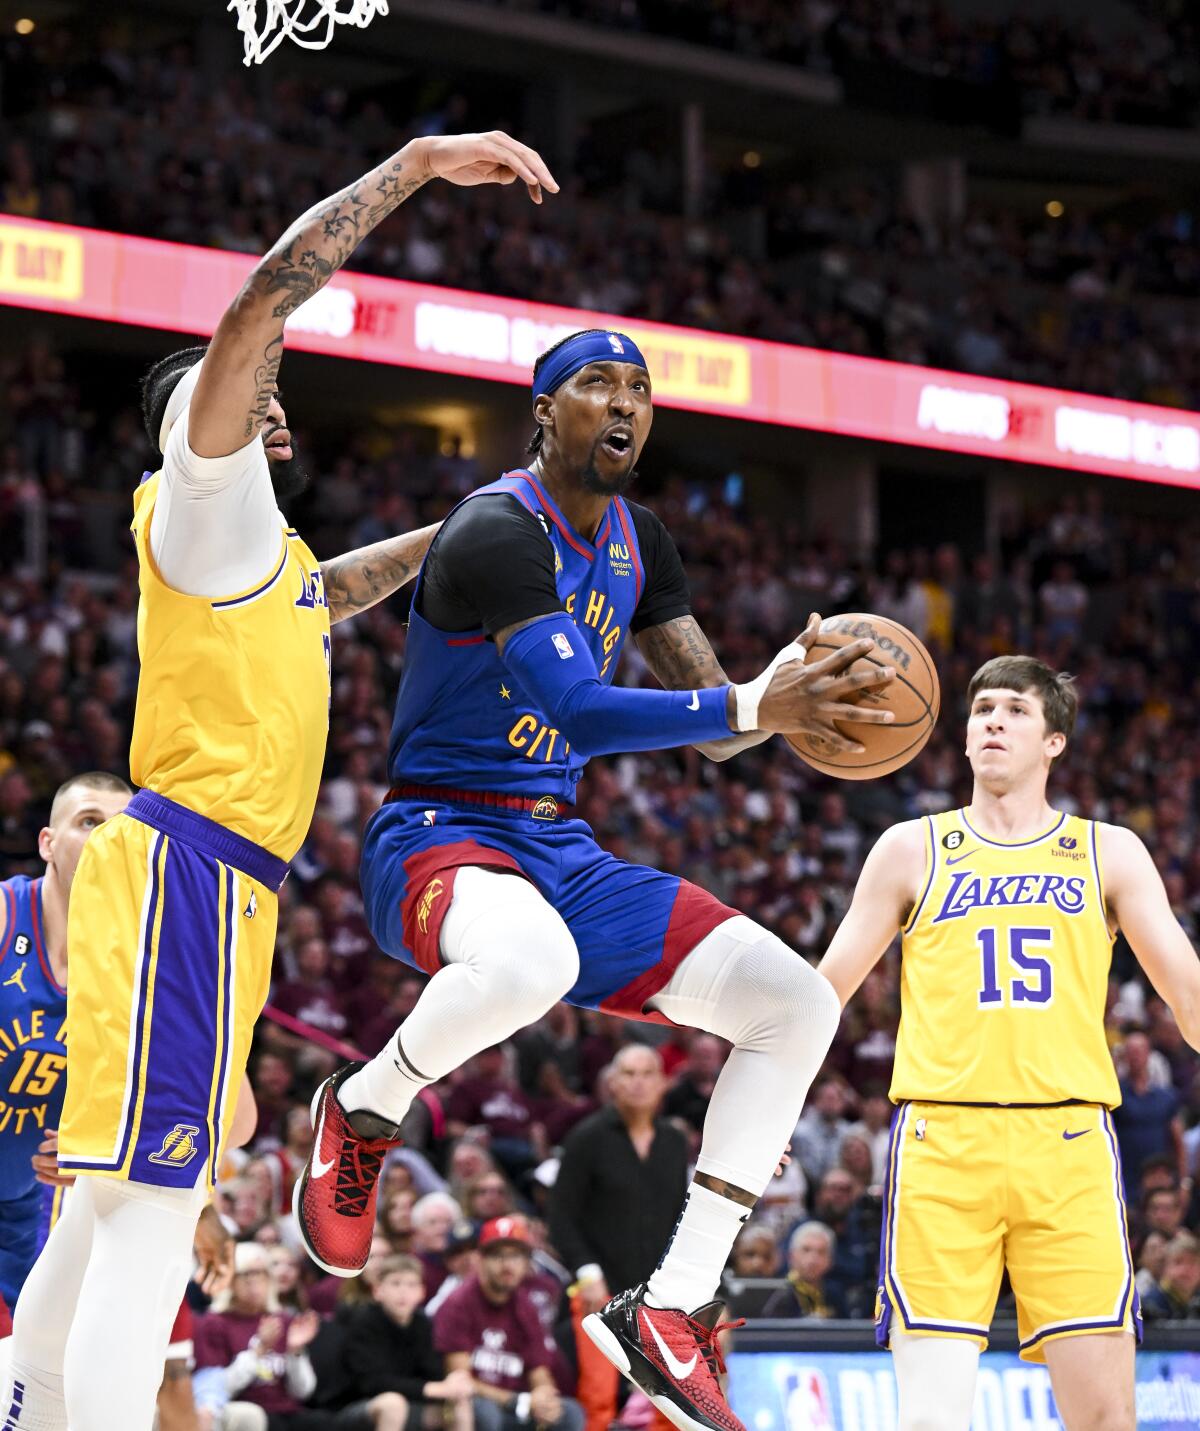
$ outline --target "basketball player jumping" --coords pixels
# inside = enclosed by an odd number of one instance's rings
[[[891,1096],[898,1105],[892,1125],[881,1261],[877,1338],[894,1352],[902,1431],[968,1431],[978,1365],[1006,1266],[1016,1296],[1022,1357],[1048,1365],[1060,1417],[1069,1431],[1134,1431],[1134,1358],[1140,1322],[1111,1109],[1121,1100],[1103,1026],[1112,941],[1119,927],[1192,1048],[1200,1049],[1200,962],[1172,912],[1152,857],[1134,832],[1059,812],[1046,801],[1047,780],[1073,732],[1078,700],[1071,680],[1029,657],[989,660],[970,681],[966,749],[975,782],[970,806],[896,826],[880,839],[865,862],[851,907],[819,968],[846,1003],[899,931],[902,935],[901,1016]]]
[[[383,949],[433,975],[397,1037],[368,1065],[340,1070],[313,1100],[318,1136],[295,1196],[301,1229],[315,1261],[343,1276],[362,1268],[370,1245],[380,1163],[417,1090],[539,1018],[559,999],[621,1015],[703,1028],[735,1044],[711,1100],[697,1172],[671,1246],[647,1285],[625,1291],[585,1324],[594,1341],[680,1427],[738,1428],[715,1377],[716,1284],[734,1239],[776,1166],[837,1023],[837,1000],[828,984],[773,934],[673,873],[625,864],[598,847],[588,826],[568,814],[578,780],[590,755],[694,744],[717,759],[777,732],[811,731],[851,749],[832,721],[881,723],[892,717],[846,703],[854,693],[888,684],[891,668],[846,672],[873,644],[858,640],[825,660],[804,665],[818,619],[754,683],[731,687],[692,615],[679,554],[658,518],[622,498],[652,424],[651,380],[637,345],[621,333],[588,330],[565,339],[538,359],[533,378],[534,460],[466,498],[448,517],[418,577],[390,751],[392,791],[365,836],[362,879],[373,935]],[[631,630],[665,691],[612,687],[623,643]]]
[[[151,371],[144,393],[148,429],[163,453],[163,469],[142,484],[133,503],[141,592],[138,629],[141,670],[130,762],[141,793],[88,841],[73,886],[67,941],[87,951],[73,966],[67,1030],[70,1068],[59,1146],[59,1164],[81,1178],[28,1281],[15,1320],[12,1372],[0,1409],[22,1431],[149,1431],[169,1328],[191,1267],[192,1238],[233,1114],[253,1028],[267,992],[277,917],[277,892],[311,819],[325,752],[330,691],[330,623],[374,603],[409,578],[433,531],[397,538],[321,565],[279,513],[270,462],[282,473],[294,457],[276,386],[287,316],[322,287],[381,220],[426,182],[439,176],[461,185],[522,180],[535,202],[555,184],[538,156],[502,133],[416,139],[372,172],[304,214],[254,268],[204,352],[179,355]]]

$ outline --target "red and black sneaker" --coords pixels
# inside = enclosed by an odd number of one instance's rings
[[[589,1315],[581,1325],[591,1340],[622,1373],[645,1393],[657,1410],[682,1431],[746,1431],[741,1421],[733,1413],[718,1382],[725,1368],[717,1337],[722,1331],[743,1325],[742,1321],[718,1323],[723,1304],[714,1300],[690,1315],[678,1309],[660,1309],[646,1305],[644,1283],[613,1298],[600,1312]]]
[[[387,1152],[399,1144],[398,1126],[364,1110],[347,1114],[338,1102],[337,1088],[363,1065],[346,1064],[323,1083],[313,1097],[310,1114],[316,1135],[309,1158],[293,1192],[293,1209],[309,1256],[328,1273],[349,1278],[361,1272],[367,1260],[375,1226],[379,1174]]]

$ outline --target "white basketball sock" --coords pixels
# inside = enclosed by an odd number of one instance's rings
[[[686,1203],[666,1253],[647,1284],[646,1299],[650,1305],[662,1308],[677,1308],[689,1313],[710,1301],[734,1241],[750,1213],[750,1209],[693,1182],[689,1190]]]
[[[474,867],[457,870],[452,900],[442,925],[439,948],[445,965],[433,976],[398,1033],[375,1058],[343,1083],[338,1100],[347,1112],[366,1110],[399,1124],[420,1088],[449,1074],[479,1052],[502,1041],[539,1018],[571,989],[578,976],[578,954],[566,923],[531,883],[520,876]]]
[[[4,1431],[68,1431],[67,1412],[63,1389],[63,1378],[19,1362],[14,1357],[10,1369],[11,1380],[6,1401],[2,1408],[5,1418],[0,1425]],[[6,1339],[6,1345],[11,1346],[11,1339]]]

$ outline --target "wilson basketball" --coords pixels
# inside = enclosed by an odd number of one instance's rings
[[[868,663],[878,667],[893,666],[897,674],[891,686],[849,698],[852,703],[894,711],[894,722],[889,725],[838,725],[842,732],[866,748],[860,753],[833,750],[828,742],[809,735],[788,735],[784,737],[795,753],[818,771],[844,779],[867,780],[891,773],[911,761],[925,745],[940,712],[940,687],[934,664],[925,647],[912,632],[886,617],[856,613],[826,618],[810,651],[809,662],[816,662],[856,639],[868,637],[875,641],[877,650],[855,662],[849,669],[856,672]]]

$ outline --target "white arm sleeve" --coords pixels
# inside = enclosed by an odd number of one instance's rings
[[[151,522],[150,549],[161,576],[172,588],[189,595],[220,598],[245,591],[271,575],[281,555],[282,527],[265,450],[258,434],[244,448],[219,458],[203,458],[192,452],[188,443],[188,413],[186,409],[171,429]]]

